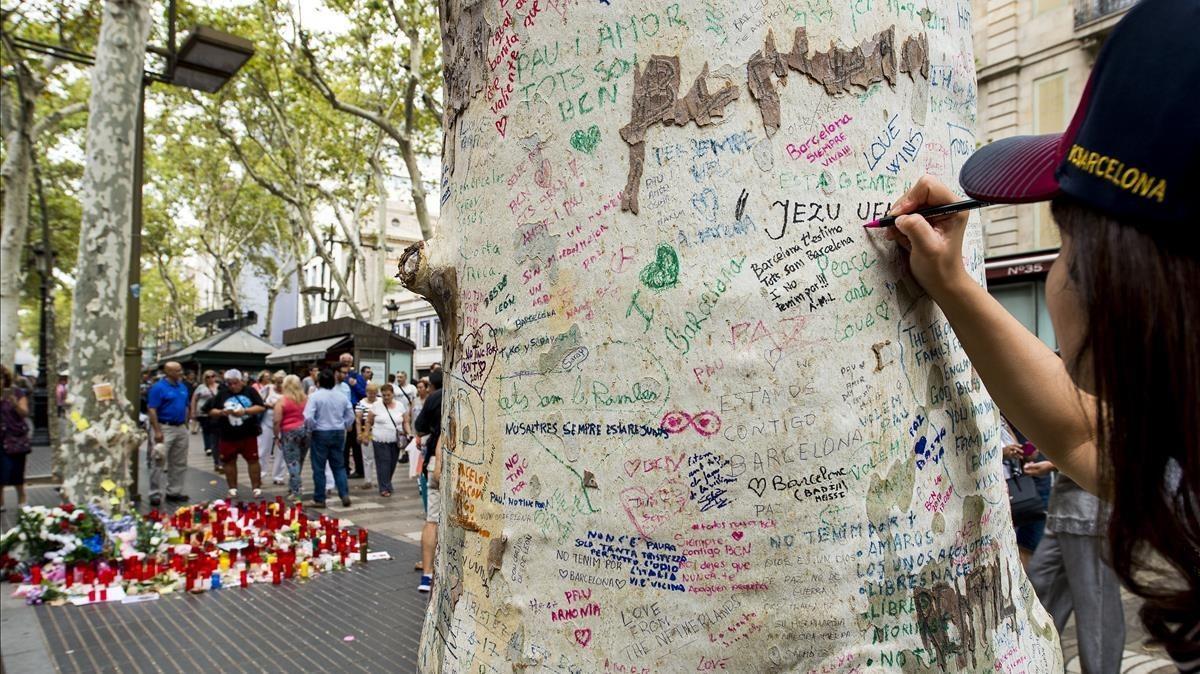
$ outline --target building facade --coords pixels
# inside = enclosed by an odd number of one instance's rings
[[[374,246],[365,250],[368,260],[368,282],[384,289],[381,305],[382,312],[379,324],[414,342],[416,346],[413,356],[413,372],[409,375],[419,377],[428,374],[430,367],[442,359],[442,335],[440,321],[432,306],[421,297],[403,288],[395,278],[400,258],[406,248],[423,239],[410,194],[410,183],[406,177],[391,177],[387,190],[389,197],[384,208],[373,213],[373,223],[378,223],[381,217],[386,224],[387,241],[385,246]],[[425,191],[432,196],[426,200],[435,228],[437,221],[436,185],[428,184]],[[423,167],[424,175],[437,175],[431,169]],[[386,310],[388,306],[395,307],[394,312]],[[368,238],[374,243],[374,236]]]
[[[974,42],[978,87],[978,141],[982,144],[1010,136],[1058,133],[1066,129],[1079,101],[1100,46],[1135,0],[973,0]],[[1047,203],[990,207],[982,211],[986,248],[989,291],[1013,314],[1054,349],[1057,345],[1044,303],[1044,281],[1061,243]]]

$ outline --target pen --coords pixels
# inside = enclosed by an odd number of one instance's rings
[[[989,206],[989,203],[971,199],[919,210],[910,215],[920,215],[927,219],[979,208]],[[882,228],[894,226],[896,218],[906,214],[896,214],[873,220],[863,225],[864,228]]]

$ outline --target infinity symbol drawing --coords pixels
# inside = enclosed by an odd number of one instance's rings
[[[693,415],[683,411],[669,411],[664,415],[660,423],[661,428],[670,434],[676,434],[686,431],[689,427],[705,437],[709,437],[719,432],[722,424],[720,417],[714,411],[703,411]]]

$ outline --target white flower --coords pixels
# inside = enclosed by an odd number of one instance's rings
[[[156,536],[157,537],[152,537],[150,540],[150,544],[153,546],[157,546],[161,544],[162,540],[161,538]]]
[[[19,541],[23,541],[27,540],[27,536],[24,532],[20,532],[19,534],[18,532],[18,539]]]

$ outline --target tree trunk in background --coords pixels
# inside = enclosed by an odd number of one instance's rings
[[[998,414],[940,312],[907,274],[896,246],[862,230],[925,171],[951,183],[974,144],[975,90],[968,1],[932,0],[920,12],[905,4],[708,0],[694,3],[444,0],[441,9],[446,113],[440,226],[433,241],[406,250],[401,277],[437,307],[445,334],[446,455],[434,592],[421,639],[420,671],[646,672],[651,671],[991,671],[1021,664],[1031,672],[1062,671],[1059,639],[1020,567],[999,455]],[[965,252],[974,277],[983,282],[981,230],[973,217]]]
[[[29,226],[29,199],[32,176],[32,131],[34,124],[34,95],[18,95],[4,105],[4,113],[10,118],[4,142],[6,155],[1,173],[4,178],[3,226],[0,232],[0,362],[11,369],[14,363],[19,329],[18,313],[24,276],[23,253]],[[33,84],[23,67],[13,67],[15,77],[24,79],[20,89],[32,88]]]
[[[150,26],[148,0],[107,0],[104,7],[95,65],[92,70],[85,166],[82,184],[83,225],[80,237],[70,343],[70,386],[75,399],[63,486],[63,497],[78,504],[100,503],[106,507],[124,506],[122,485],[128,482],[128,459],[143,435],[130,419],[130,403],[125,398],[122,368],[132,212],[133,205],[134,149],[145,46]]]

